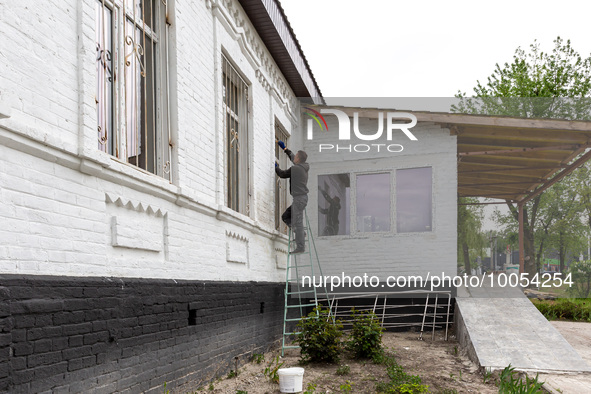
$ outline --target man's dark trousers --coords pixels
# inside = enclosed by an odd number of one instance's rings
[[[305,237],[303,221],[304,219],[304,211],[307,205],[308,199],[307,193],[302,195],[293,196],[293,201],[291,206],[287,208],[285,212],[282,215],[282,219],[287,225],[291,227],[295,234],[296,247],[299,249],[305,247]]]

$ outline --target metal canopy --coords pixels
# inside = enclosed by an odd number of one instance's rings
[[[414,111],[405,111],[414,114],[419,122],[432,122],[450,130],[451,135],[457,135],[457,176],[459,197],[479,197],[501,199],[517,203],[519,228],[520,272],[525,272],[524,237],[524,204],[537,196],[591,158],[591,121],[576,121],[548,119],[514,118],[510,117]],[[384,109],[376,109],[344,107],[336,107],[352,118],[355,112],[362,118],[376,119]]]
[[[591,147],[591,122],[549,119],[515,118],[511,117],[415,111],[404,111],[414,114],[419,122],[430,122],[449,129],[451,134],[457,136],[458,180],[458,197],[484,197],[507,200],[523,204],[591,158],[591,150],[574,162],[572,161]],[[376,119],[385,109],[330,106],[344,112],[352,118],[355,112],[361,118]]]
[[[463,197],[485,197],[509,200],[524,203],[557,181],[556,176],[562,178],[587,160],[591,156],[586,154],[583,160],[572,161],[591,146],[591,122],[577,122],[550,120],[515,119],[516,126],[489,124],[454,123],[450,128],[457,137],[458,179],[458,196]],[[458,120],[469,122],[473,116],[458,116]],[[499,117],[490,117],[492,122]]]

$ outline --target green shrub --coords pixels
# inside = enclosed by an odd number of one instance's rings
[[[393,356],[386,353],[386,352],[382,352],[379,354],[377,354],[372,357],[372,362],[375,364],[380,365],[384,365],[388,366],[391,365],[396,364],[396,362]]]
[[[302,362],[325,362],[334,363],[338,362],[342,350],[342,346],[340,340],[342,336],[342,325],[338,320],[333,322],[333,318],[329,316],[328,309],[322,309],[319,305],[306,318],[302,318],[297,326],[299,332],[296,336],[295,341],[300,347]]]
[[[352,392],[352,385],[353,385],[350,381],[346,381],[346,383],[345,384],[341,384],[340,387],[341,392],[345,393],[349,393]]]
[[[263,373],[270,381],[274,383],[278,383],[279,381],[279,377],[278,370],[283,366],[285,362],[279,362],[279,355],[277,355],[276,358],[272,359],[268,366],[264,369]]]
[[[265,359],[264,354],[254,353],[251,358],[251,360],[257,363],[257,364],[261,364]]]
[[[357,313],[354,309],[352,312],[354,318],[352,328],[347,346],[355,355],[356,358],[372,358],[382,353],[382,336],[383,330],[376,315],[370,311]]]
[[[428,386],[423,384],[421,378],[417,375],[412,375],[408,374],[404,371],[403,367],[396,363],[393,357],[386,357],[381,359],[387,366],[387,374],[391,381],[386,383],[382,382],[376,385],[376,391],[379,393],[392,394],[405,393],[410,394],[429,393]]]
[[[588,298],[591,294],[591,260],[584,261],[579,261],[573,262],[570,266],[569,271],[572,276],[572,280],[574,283],[570,285],[567,291],[571,296],[575,297],[584,298]]]
[[[499,377],[499,394],[540,394],[545,392],[542,388],[543,382],[538,382],[538,375],[533,380],[526,376],[524,382],[523,380],[511,365],[508,365],[501,373]]]
[[[350,373],[350,366],[348,365],[342,365],[338,367],[336,371],[336,375],[342,376],[347,375]]]
[[[591,300],[587,299],[559,299],[557,300],[532,300],[533,303],[542,314],[549,320],[567,320],[591,322]]]

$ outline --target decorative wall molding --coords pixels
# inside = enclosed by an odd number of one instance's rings
[[[274,251],[275,254],[276,268],[281,269],[286,269],[287,267],[287,261],[288,253],[287,248],[285,248],[286,245],[275,242]]]
[[[105,197],[107,205],[107,215],[110,216],[111,236],[111,246],[115,247],[140,250],[159,253],[160,252],[167,254],[168,245],[167,238],[168,234],[167,213],[158,208],[148,204],[133,201],[122,197],[116,196],[110,193],[105,193]]]
[[[297,99],[262,41],[246,15],[236,0],[206,0],[206,5],[211,5],[214,15],[218,16],[230,29],[234,34],[234,39],[238,41],[246,56],[253,58],[257,78],[266,90],[273,93],[282,107],[291,117],[295,119],[295,108],[297,108]]]
[[[249,242],[248,238],[239,234],[238,233],[226,230],[226,258],[227,262],[244,264],[248,264],[248,246]]]
[[[154,215],[158,217],[162,217],[167,213],[158,208],[151,205],[139,202],[135,202],[124,197],[120,197],[109,193],[105,193],[106,202],[113,204],[119,207],[124,207],[131,210],[138,212],[143,212]]]

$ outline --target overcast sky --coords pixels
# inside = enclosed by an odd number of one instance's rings
[[[547,51],[553,47],[552,41],[559,35],[565,39],[570,39],[573,46],[581,55],[588,56],[591,52],[591,0],[536,0],[497,0],[493,1],[457,0],[400,1],[386,0],[280,0],[324,97],[451,97],[459,90],[470,94],[477,80],[485,81],[493,71],[496,63],[510,62],[517,47],[527,48],[536,38]]]

